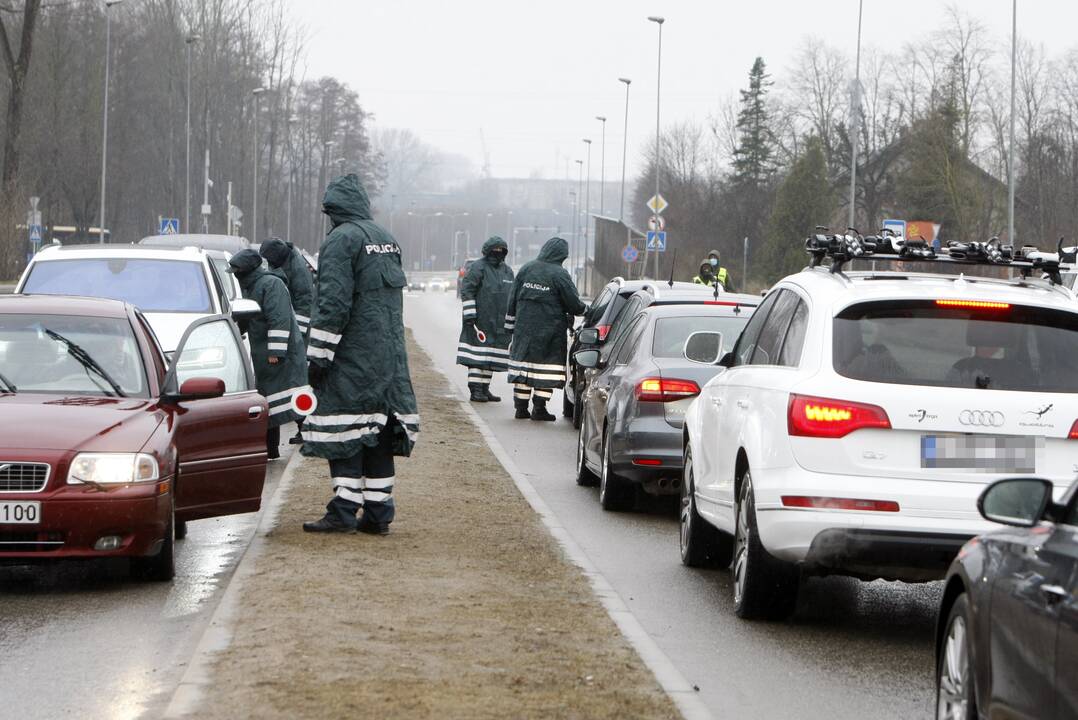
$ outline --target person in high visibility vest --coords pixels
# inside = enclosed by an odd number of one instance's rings
[[[730,291],[734,291],[732,276],[727,269],[721,265],[721,256],[718,250],[713,250],[707,254],[707,261],[711,268],[716,280],[721,283],[725,290]]]
[[[708,286],[712,286],[716,280],[715,275],[709,262],[706,260],[700,264],[698,274],[692,278],[692,283]]]

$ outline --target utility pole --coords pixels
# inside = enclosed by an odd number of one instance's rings
[[[856,199],[856,185],[857,163],[859,146],[861,113],[860,106],[860,82],[859,78],[861,47],[861,37],[863,0],[859,0],[857,43],[854,84],[851,93],[852,97],[851,110],[853,116],[851,120],[851,157],[848,226],[855,227]]]
[[[624,125],[623,136],[623,157],[621,177],[620,208],[619,219],[624,223],[625,200],[625,190],[627,155],[628,121],[629,113],[629,87],[632,80],[623,77],[618,80],[625,84],[626,95]]]
[[[259,154],[259,112],[260,106],[259,101],[262,94],[266,92],[266,88],[260,87],[253,90],[252,94],[254,98],[254,135],[253,180],[252,207],[252,234],[251,241],[255,243],[259,243],[258,232],[258,176]]]
[[[605,197],[605,130],[607,119],[605,116],[596,116],[596,119],[600,121],[602,125],[601,136],[600,184],[599,198],[600,200],[600,210],[599,215],[604,217],[605,211],[605,205],[604,201]]]
[[[99,243],[105,244],[106,222],[106,199],[107,167],[108,123],[111,43],[111,7],[124,1],[122,0],[105,0],[106,32],[103,112],[103,128],[99,218],[100,222]]]
[[[1017,0],[1012,0],[1012,47],[1011,70],[1009,140],[1008,159],[1008,233],[1007,242],[1011,244],[1015,243],[1015,224],[1014,220],[1015,192],[1014,151],[1015,145],[1016,69],[1017,37]]]
[[[208,144],[205,150],[204,171],[204,192],[202,208],[203,224],[203,233],[209,233],[209,217],[210,213],[209,194],[211,183],[209,176],[210,160],[210,154]]]
[[[665,20],[662,16],[649,16],[647,20],[657,23],[658,29],[657,93],[656,116],[655,175],[655,197],[657,203],[660,193],[660,157],[661,153],[660,134],[661,84],[661,47],[662,27]],[[657,280],[659,276],[659,254],[656,250],[655,255],[654,275]]]
[[[590,164],[592,140],[586,138],[582,141],[586,144],[587,150],[587,177],[585,189],[585,210],[584,217],[582,252],[581,263],[583,270],[583,285],[586,291],[587,286],[588,270],[589,241],[590,237],[590,173],[591,169]]]
[[[185,218],[184,231],[190,234],[191,208],[191,79],[192,45],[201,38],[196,34],[191,34],[185,39],[186,51],[186,151],[185,156],[186,172],[185,195]]]

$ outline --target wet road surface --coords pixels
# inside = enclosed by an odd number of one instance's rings
[[[633,513],[605,513],[598,504],[596,490],[575,485],[576,433],[566,419],[551,423],[512,420],[512,391],[499,373],[492,389],[504,399],[499,404],[473,405],[546,502],[686,679],[700,688],[701,696],[717,718],[923,718],[932,716],[934,700],[933,630],[942,584],[865,583],[845,578],[813,578],[803,584],[795,617],[784,623],[748,623],[733,616],[730,572],[689,569],[679,564],[676,498],[650,501]],[[460,304],[451,293],[412,293],[406,298],[405,319],[421,344],[466,396],[466,370],[453,364],[460,325]],[[561,398],[557,392],[549,407],[560,414]]]
[[[47,566],[0,567],[0,717],[24,720],[64,718],[115,720],[157,717],[163,712],[232,573],[257,526],[258,514],[191,521],[186,539],[176,542],[177,575],[172,583],[139,582],[128,579],[126,560],[95,561]],[[274,490],[292,449],[282,445],[282,459],[270,463],[263,494],[263,505]]]

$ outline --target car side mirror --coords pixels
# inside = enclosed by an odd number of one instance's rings
[[[734,355],[732,351],[724,354],[718,363],[719,366],[725,368],[731,368],[734,364]]]
[[[582,350],[574,354],[574,361],[581,367],[590,369],[599,368],[601,365],[600,352],[597,350]]]
[[[1035,526],[1043,519],[1052,501],[1053,485],[1050,481],[1038,478],[1009,478],[994,482],[983,491],[978,499],[977,506],[980,513],[987,520],[1006,525],[1029,528]]]
[[[583,328],[578,332],[577,337],[580,344],[585,345],[595,345],[599,344],[599,333],[597,328]]]
[[[258,303],[252,300],[244,298],[238,298],[231,303],[231,318],[237,322],[250,320],[260,315],[262,311]]]
[[[182,383],[174,400],[178,402],[222,397],[225,393],[225,384],[222,379],[209,377],[194,377],[186,380]]]
[[[719,361],[722,355],[722,334],[714,331],[697,331],[690,334],[686,340],[683,349],[683,354],[685,358],[694,363],[713,365]]]

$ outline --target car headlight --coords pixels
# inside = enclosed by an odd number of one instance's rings
[[[67,477],[67,484],[118,484],[153,481],[159,479],[159,469],[156,460],[150,455],[142,453],[80,453],[72,460]]]

